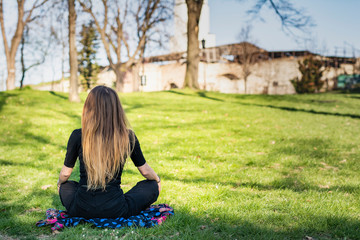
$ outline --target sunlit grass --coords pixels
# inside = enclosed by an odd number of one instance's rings
[[[98,230],[86,225],[64,230],[56,237],[63,239],[96,238],[111,239],[116,237],[127,239],[153,238],[190,239],[301,239],[308,235],[317,239],[334,239],[341,238],[360,239],[360,179],[359,175],[360,131],[360,94],[346,94],[293,95],[289,96],[236,95],[181,90],[165,92],[119,94],[133,128],[139,139],[146,159],[162,178],[163,188],[158,203],[167,203],[175,208],[175,216],[160,227],[149,229]],[[36,222],[44,217],[45,210],[52,207],[63,209],[56,191],[56,181],[64,159],[67,141],[73,129],[81,127],[82,103],[68,103],[66,94],[26,90],[0,93],[0,234],[5,236],[33,238],[50,234],[50,229],[34,227]],[[127,190],[142,178],[130,161],[126,166],[122,179],[123,190]],[[71,178],[77,180],[79,175],[77,168]],[[52,185],[45,190],[41,188],[46,185]],[[83,102],[86,96],[82,95]]]

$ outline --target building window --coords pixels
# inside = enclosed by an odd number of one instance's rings
[[[146,86],[146,75],[141,75],[140,78],[140,82],[141,86]]]

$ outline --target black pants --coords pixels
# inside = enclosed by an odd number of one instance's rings
[[[144,210],[157,200],[159,194],[158,189],[158,184],[154,181],[145,180],[137,183],[134,187],[124,194],[120,187],[121,186],[108,186],[105,191],[100,190],[90,191],[92,190],[87,191],[86,187],[80,185],[74,181],[68,181],[62,184],[61,184],[59,193],[61,201],[63,205],[71,216],[75,216],[87,218],[94,218],[98,217],[103,218],[115,218],[122,217],[127,218],[131,216],[139,214],[143,210]]]

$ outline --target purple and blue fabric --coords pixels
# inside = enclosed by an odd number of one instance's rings
[[[51,208],[46,210],[46,219],[38,221],[35,225],[39,227],[43,226],[52,225],[51,230],[54,231],[60,230],[66,227],[73,227],[79,224],[84,223],[89,223],[96,227],[101,228],[113,228],[120,229],[126,227],[142,227],[149,228],[158,225],[162,224],[169,216],[174,215],[174,210],[169,205],[165,204],[160,204],[156,205],[153,205],[143,211],[138,215],[127,218],[128,219],[122,218],[111,219],[107,218],[99,218],[87,219],[80,217],[72,217],[68,215],[66,211],[54,209]]]

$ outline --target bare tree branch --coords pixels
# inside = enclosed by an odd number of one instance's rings
[[[25,10],[25,0],[17,0],[17,9],[18,11],[16,28],[14,33],[11,39],[10,46],[6,34],[4,15],[3,0],[0,0],[0,22],[2,35],[7,64],[7,79],[6,81],[7,85],[7,89],[10,90],[15,88],[15,67],[16,69],[15,62],[16,54],[21,41],[25,26],[32,20],[38,16],[33,17],[33,11],[43,6],[49,0],[43,0],[41,1],[37,0],[33,3],[31,8],[29,10]]]
[[[259,50],[256,46],[249,42],[252,42],[251,35],[252,28],[249,24],[241,29],[239,36],[241,43],[241,55],[238,56],[238,60],[241,65],[242,69],[242,76],[244,80],[245,93],[246,95],[247,91],[248,78],[251,74],[253,70],[253,66],[256,62],[259,55]]]
[[[3,13],[3,0],[0,0],[0,20],[2,36],[3,38],[4,48],[7,60],[10,56],[10,52],[8,43],[5,29],[5,25]]]
[[[30,10],[25,11],[25,15],[27,12],[28,16],[27,15],[26,20],[24,22],[25,26],[28,22],[30,22],[36,19],[39,16],[36,16],[32,18],[31,17],[34,10],[41,7],[42,6],[47,2],[48,2],[48,0],[44,0],[39,3],[38,4],[38,0],[36,1],[35,2]]]
[[[280,21],[284,32],[298,38],[294,31],[295,30],[303,32],[308,32],[310,28],[314,26],[314,22],[312,18],[305,14],[305,9],[297,9],[292,3],[287,0],[257,0],[256,4],[247,12],[254,18],[259,17],[261,11],[264,7],[268,7],[269,9],[273,10],[278,17]]]
[[[91,0],[87,1],[87,2],[89,6],[86,5],[84,1],[78,0],[78,1],[85,12],[89,13],[94,21],[97,28],[97,30],[100,34],[101,39],[104,46],[107,57],[108,60],[111,67],[114,68],[115,64],[112,59],[109,44],[109,42],[111,39],[107,38],[106,33],[106,28],[108,20],[107,15],[108,10],[104,10],[105,13],[106,11],[106,14],[104,14],[103,27],[101,27],[100,23],[94,12],[92,8],[92,2]],[[102,1],[104,8],[108,8],[107,2],[106,0],[102,0]],[[107,39],[109,40],[108,42]]]
[[[51,39],[48,40],[47,43],[46,47],[43,46],[43,42],[35,41],[30,41],[28,40],[29,36],[29,28],[30,27],[26,26],[24,33],[22,37],[20,51],[20,59],[22,74],[20,81],[20,90],[23,86],[25,77],[27,71],[34,67],[38,66],[44,63],[48,54],[51,44]],[[29,44],[29,42],[32,46],[31,47],[35,49],[35,52],[38,53],[40,52],[40,59],[36,59],[33,63],[28,66],[26,66],[25,59],[25,54],[26,56],[25,50],[25,46]],[[34,43],[42,47],[39,49],[35,47],[34,47]],[[35,53],[33,52],[29,54],[32,54],[34,57]]]
[[[91,0],[79,0],[79,2],[85,12],[89,13],[93,19],[100,35],[111,67],[114,70],[117,77],[117,84],[123,84],[122,76],[125,71],[138,61],[138,58],[144,48],[149,31],[157,24],[165,21],[164,12],[160,9],[164,7],[161,3],[167,3],[167,0],[144,0],[130,1],[134,5],[129,5],[127,0],[123,6],[120,6],[118,1],[111,2],[111,9],[110,6],[110,1],[102,0],[102,11],[101,16],[91,8],[92,2]],[[136,34],[133,34],[134,38],[128,39],[127,30],[132,33],[133,29],[125,22],[134,20]],[[122,60],[121,48],[125,48],[127,59],[123,63]],[[119,91],[121,87],[117,87]],[[134,14],[128,14],[129,12]],[[100,22],[100,18],[103,20]]]

